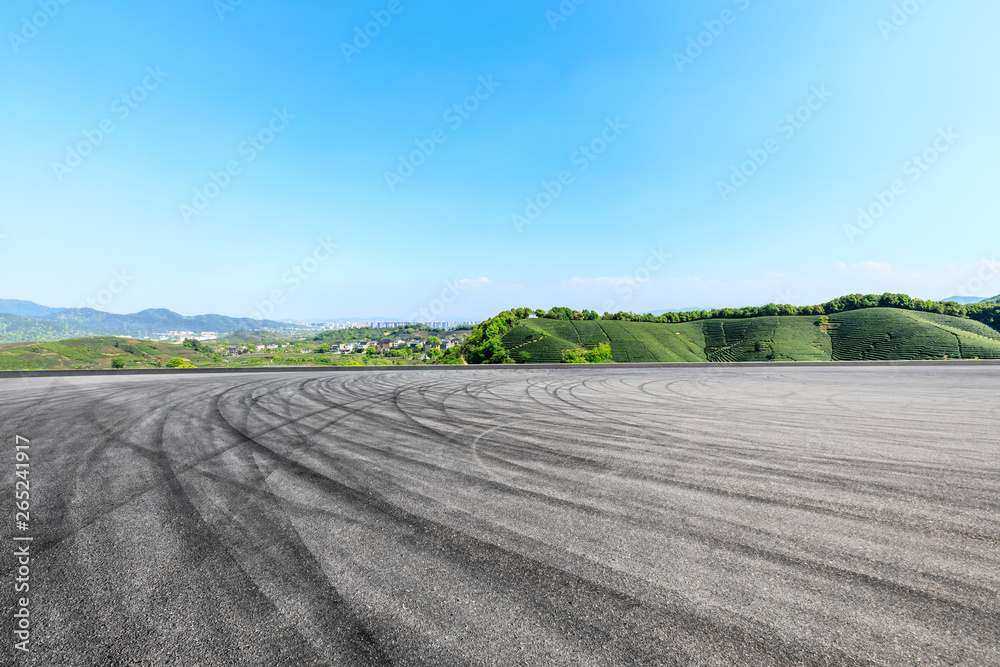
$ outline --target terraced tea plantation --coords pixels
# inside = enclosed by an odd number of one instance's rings
[[[533,318],[523,320],[501,339],[511,358],[524,363],[560,363],[566,350],[591,349],[602,343],[610,344],[614,362],[701,362],[867,360],[892,360],[1000,358],[1000,332],[976,321],[943,315],[890,308],[870,308],[832,315],[825,324],[815,316],[762,317],[741,319],[712,319],[676,324],[591,320],[574,321]]]

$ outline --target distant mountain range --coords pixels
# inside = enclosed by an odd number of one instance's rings
[[[0,342],[51,341],[77,337],[119,335],[147,338],[154,334],[172,331],[213,332],[224,334],[240,329],[305,330],[305,327],[275,321],[237,318],[214,314],[194,316],[183,316],[167,309],[149,309],[130,314],[115,314],[87,308],[52,308],[28,301],[16,300],[0,300]]]
[[[979,297],[953,296],[940,300],[945,302],[952,301],[961,304],[965,305],[987,301],[989,301],[989,298]]]
[[[0,299],[0,313],[17,315],[22,317],[33,318],[45,317],[59,312],[66,309],[48,307],[29,301],[13,299]]]

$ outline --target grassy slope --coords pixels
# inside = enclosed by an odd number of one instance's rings
[[[250,367],[268,365],[312,366],[317,365],[407,365],[419,363],[411,359],[367,358],[363,355],[347,355],[332,357],[319,353],[302,354],[291,350],[263,351],[231,358],[217,362],[181,344],[145,341],[110,337],[91,337],[50,342],[1,344],[0,349],[0,370],[73,370],[110,368],[113,357],[122,357],[126,362],[126,368],[163,368],[171,357],[179,357],[189,364],[200,367]]]
[[[981,323],[949,316],[887,308],[872,308],[830,316],[830,328],[817,326],[818,317],[812,316],[766,317],[724,320],[720,319],[676,324],[632,323],[616,321],[561,321],[531,318],[523,321],[503,338],[504,345],[516,361],[522,353],[530,354],[530,362],[560,363],[563,350],[610,343],[615,362],[736,361],[763,361],[1000,358],[1000,333]]]
[[[521,322],[502,339],[514,360],[527,352],[531,362],[561,363],[564,350],[610,343],[614,362],[816,360],[940,359],[945,358],[1000,358],[1000,332],[978,322],[943,315],[885,308],[872,308],[830,316],[830,329],[818,327],[816,316],[794,316],[702,321],[677,324],[631,323],[607,320],[591,321],[561,321],[532,318]],[[170,357],[178,356],[195,365],[218,365],[194,351],[177,344],[119,339],[111,337],[90,337],[50,343],[16,343],[0,345],[0,370],[109,368],[113,356],[126,358],[127,367],[150,368],[165,364]],[[257,355],[243,361],[250,366],[265,362]]]
[[[128,368],[156,368],[158,362],[163,366],[171,357],[178,356],[195,365],[208,364],[209,360],[200,354],[179,344],[165,343],[156,343],[107,337],[91,337],[53,342],[31,343],[17,343],[0,345],[0,370],[52,370],[110,368],[112,357],[123,357]],[[128,348],[124,349],[115,346],[115,341]]]

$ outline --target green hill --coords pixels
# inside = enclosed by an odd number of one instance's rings
[[[0,370],[71,370],[111,368],[112,359],[118,358],[122,360],[125,368],[156,368],[165,366],[171,357],[180,357],[192,365],[211,365],[214,361],[199,352],[181,344],[156,342],[110,337],[89,337],[52,342],[16,343],[0,345]]]
[[[885,307],[873,307],[832,314],[828,316],[798,315],[733,318],[709,318],[679,323],[628,321],[612,319],[551,319],[544,317],[521,318],[508,322],[499,339],[508,360],[529,363],[561,363],[567,351],[593,348],[602,343],[610,344],[613,362],[701,362],[963,359],[981,358],[1000,359],[1000,332],[975,320],[936,313]],[[487,357],[470,348],[467,353],[470,363],[488,362],[489,357],[503,359],[496,349]]]
[[[88,335],[87,329],[73,326],[66,323],[33,319],[17,315],[0,313],[0,343],[4,342],[52,340],[57,340]]]

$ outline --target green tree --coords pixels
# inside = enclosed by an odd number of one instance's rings
[[[612,353],[610,343],[601,343],[586,353],[586,358],[589,363],[607,363],[612,361]]]
[[[111,368],[116,369],[120,369],[125,368],[126,362],[125,358],[120,356],[112,358],[111,363]]]
[[[454,365],[460,365],[465,363],[462,354],[462,349],[458,346],[453,346],[443,353],[435,362],[436,363]],[[512,360],[506,363],[513,363]]]
[[[611,348],[609,343],[602,343],[591,349],[582,348],[578,348],[574,350],[565,350],[563,354],[563,360],[567,363],[604,363],[613,362],[612,357]]]
[[[574,319],[574,312],[572,309],[565,307],[552,307],[544,316],[544,318],[558,320],[569,320]],[[579,317],[575,319],[583,319],[581,314]]]
[[[520,320],[526,318],[531,314],[531,310],[526,308],[520,308],[502,312],[498,315],[475,326],[470,334],[465,340],[459,351],[452,352],[455,348],[449,349],[451,363],[462,363],[462,355],[471,364],[501,364],[513,362],[503,345],[502,337],[517,325]]]
[[[166,364],[168,368],[178,368],[182,366],[186,363],[184,359],[180,357],[173,357],[168,360],[167,364]]]

